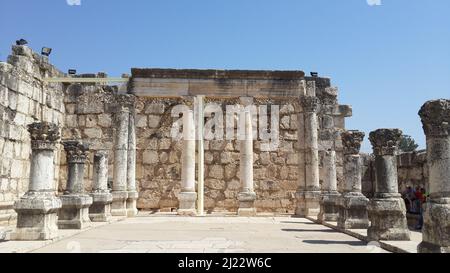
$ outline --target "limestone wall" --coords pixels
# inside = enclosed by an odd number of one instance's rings
[[[47,121],[62,125],[64,123],[63,116],[64,110],[62,84],[47,84],[42,81],[42,77],[62,75],[59,71],[48,63],[48,59],[35,53],[26,46],[13,46],[13,50],[6,63],[0,62],[0,165],[0,224],[6,224],[14,219],[15,215],[12,209],[13,202],[22,196],[28,187],[30,163],[29,165],[31,149],[27,125],[36,121]],[[55,184],[58,180],[58,170],[56,170]],[[57,155],[55,164],[59,164]]]
[[[428,172],[426,156],[426,151],[417,151],[419,152],[400,153],[397,157],[399,192],[403,192],[408,185],[414,188],[418,186],[428,189]],[[363,168],[362,185],[362,192],[369,198],[373,197],[374,192],[375,180],[374,157],[365,153],[362,157]]]
[[[62,139],[65,140],[77,139],[81,140],[89,145],[89,150],[88,157],[85,168],[85,180],[84,182],[86,191],[90,191],[92,186],[93,172],[93,158],[96,151],[106,151],[108,154],[109,167],[108,165],[109,180],[112,180],[113,162],[114,151],[113,153],[114,119],[113,111],[110,106],[118,92],[117,87],[113,86],[104,86],[96,84],[72,84],[65,88],[64,97],[65,111],[65,126],[62,132]],[[62,149],[60,159],[60,172],[59,191],[63,192],[66,186],[67,176],[66,152]],[[91,77],[97,77],[97,75],[85,75]]]
[[[180,103],[180,99],[140,97],[136,117],[138,146],[137,159],[137,180],[139,181],[140,195],[137,208],[149,210],[160,210],[168,211],[175,210],[178,206],[177,196],[180,190],[181,170],[180,158],[181,154],[181,142],[174,142],[170,136],[170,130],[174,120],[170,115],[172,107]],[[254,141],[254,180],[257,197],[255,204],[259,212],[293,213],[295,206],[295,194],[300,182],[304,180],[304,173],[299,161],[300,148],[304,141],[302,137],[303,129],[302,111],[298,98],[293,98],[254,99],[254,105],[280,105],[280,146],[277,151],[265,152],[260,149],[261,141]],[[234,212],[238,210],[238,202],[237,198],[241,185],[239,178],[239,145],[238,141],[217,140],[205,141],[205,207],[208,212],[219,212],[223,211]],[[351,116],[351,107],[337,105],[337,90],[331,87],[328,79],[316,78],[316,91],[322,103],[318,117],[320,126],[319,139],[320,150],[333,149],[337,150],[339,185],[342,180],[342,146],[338,132],[345,128],[345,117]],[[219,104],[225,111],[225,105],[233,105],[239,102],[239,98],[225,99],[211,98],[207,97],[205,101]],[[321,164],[320,179],[324,180],[324,172]]]
[[[399,190],[402,191],[408,186],[412,186],[414,188],[418,186],[428,189],[428,172],[426,155],[426,151],[420,151],[418,152],[404,153],[397,156],[398,170]]]
[[[13,201],[19,198],[27,189],[29,177],[30,142],[26,126],[34,121],[50,121],[62,126],[62,140],[79,139],[88,143],[90,147],[85,176],[86,191],[91,191],[93,154],[97,151],[107,151],[109,155],[109,180],[112,180],[114,157],[113,150],[115,126],[113,105],[119,94],[127,89],[119,91],[119,87],[94,84],[49,84],[42,81],[43,77],[64,76],[49,64],[47,58],[34,53],[27,46],[15,46],[8,62],[0,64],[0,112],[2,116],[0,144],[1,153],[0,224],[11,219]],[[306,91],[298,80],[283,79],[298,75],[267,73],[275,77],[266,81],[262,72],[254,72],[263,77],[245,84],[247,91],[256,94],[254,105],[280,105],[280,145],[278,150],[270,152],[261,151],[261,142],[254,141],[254,177],[257,196],[256,207],[261,212],[293,213],[295,206],[295,193],[298,187],[305,179],[304,166],[300,159],[304,142],[303,110],[297,94],[314,92],[320,100],[318,117],[319,127],[319,148],[321,157],[326,149],[336,149],[337,156],[338,186],[342,180],[342,146],[339,134],[345,127],[345,118],[351,116],[352,112],[350,107],[337,104],[337,88],[332,88],[328,78],[304,78]],[[170,131],[176,118],[171,117],[172,108],[182,102],[182,98],[167,97],[157,98],[149,96],[143,88],[145,95],[137,97],[136,108],[137,157],[136,176],[139,192],[138,209],[169,211],[177,208],[181,176],[181,142],[171,139]],[[205,142],[205,206],[208,211],[224,211],[235,212],[238,207],[237,195],[241,186],[239,179],[239,141],[212,140]],[[213,102],[222,106],[238,103],[243,81],[225,78],[205,88],[203,81],[199,80],[187,86],[198,88],[197,93],[214,86],[228,89],[229,98],[206,97],[207,102]],[[66,154],[60,145],[55,160],[55,182],[59,192],[63,192],[67,181]],[[166,78],[155,85],[159,88],[175,88],[177,80]],[[322,163],[320,167],[320,182],[325,179]],[[105,77],[100,75],[85,75],[87,77]],[[231,75],[242,75],[241,71]],[[261,98],[265,94],[270,98]]]

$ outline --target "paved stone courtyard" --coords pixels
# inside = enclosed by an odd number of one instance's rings
[[[274,252],[293,253],[332,253],[336,252],[357,253],[379,253],[385,251],[376,247],[368,247],[366,243],[347,235],[314,223],[304,218],[274,217],[241,218],[235,217],[213,217],[197,218],[166,216],[141,216],[94,228],[34,251],[36,253],[72,252],[93,253],[208,253],[270,253]]]

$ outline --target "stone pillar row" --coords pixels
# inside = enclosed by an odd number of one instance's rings
[[[339,202],[332,202],[330,196],[335,194],[335,173],[333,152],[329,151],[325,154],[324,163],[326,174],[322,189],[321,211],[318,217],[319,221],[335,221],[335,209],[339,210],[337,219],[339,228],[348,229],[368,228],[368,239],[376,241],[383,240],[410,240],[410,232],[407,225],[406,208],[398,189],[397,156],[399,143],[403,132],[398,129],[379,129],[370,133],[369,139],[372,145],[375,158],[375,191],[374,196],[370,201],[361,194],[361,176],[359,150],[365,133],[354,131],[347,131],[341,134],[344,150],[344,183],[342,187]],[[450,121],[450,100],[441,99],[426,102],[419,111],[427,141],[427,159],[429,174],[429,195],[423,209],[423,238],[418,248],[419,253],[450,253]]]
[[[57,198],[57,184],[54,178],[54,160],[56,147],[60,139],[60,128],[55,124],[44,122],[29,124],[28,129],[30,134],[32,151],[29,190],[21,199],[15,202],[14,208],[18,215],[16,230],[10,236],[11,240],[25,241],[40,240],[50,240],[57,237],[58,229],[83,229],[87,227],[93,222],[108,222],[111,218],[111,205],[113,201],[113,196],[110,192],[107,185],[108,169],[108,157],[106,152],[99,152],[94,155],[94,172],[92,193],[88,194],[84,189],[84,172],[89,148],[88,145],[78,140],[71,140],[62,142],[67,155],[68,177],[65,193]],[[131,209],[131,215],[135,215],[135,209]],[[136,188],[129,187],[136,192]]]
[[[181,183],[181,191],[178,196],[179,204],[178,215],[191,216],[195,216],[197,211],[196,208],[197,194],[195,187],[196,140],[193,110],[188,110],[183,113],[183,139],[182,160]],[[256,198],[256,194],[254,191],[253,168],[253,137],[252,116],[250,111],[243,111],[240,116],[244,121],[245,130],[244,135],[239,137],[240,143],[240,162],[241,184],[241,191],[238,196],[239,203],[238,216],[256,216],[256,209],[254,205]]]

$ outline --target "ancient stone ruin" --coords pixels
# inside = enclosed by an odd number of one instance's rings
[[[424,252],[448,252],[450,245],[450,140],[449,136],[450,100],[427,101],[420,112],[427,141],[427,154],[419,162],[418,155],[398,155],[398,140],[402,132],[397,129],[382,129],[372,132],[369,137],[374,151],[372,156],[360,154],[360,149],[365,133],[346,129],[345,119],[352,116],[352,107],[338,103],[338,89],[332,86],[330,79],[294,71],[132,69],[130,76],[124,76],[118,85],[107,84],[107,77],[104,73],[79,75],[66,75],[49,63],[48,57],[39,55],[24,45],[14,45],[6,63],[0,63],[0,147],[1,151],[0,186],[0,225],[15,224],[17,229],[11,234],[11,240],[48,240],[56,237],[59,229],[82,229],[94,222],[107,222],[113,217],[134,217],[141,211],[168,212],[184,216],[211,214],[251,216],[262,214],[317,217],[320,222],[336,221],[341,229],[368,229],[368,236],[375,240],[410,240],[405,205],[399,194],[405,176],[409,179],[417,168],[431,194],[424,213],[423,241],[418,250]]]

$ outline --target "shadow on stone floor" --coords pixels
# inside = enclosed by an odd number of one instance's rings
[[[303,240],[304,243],[321,245],[326,244],[346,245],[357,246],[365,246],[368,244],[362,241],[340,241],[322,240]]]
[[[334,233],[338,233],[337,231],[329,229],[281,229],[282,231],[289,232],[317,232]]]
[[[281,224],[304,224],[313,225],[317,225],[316,223],[310,222],[303,222],[287,221],[280,221]]]

